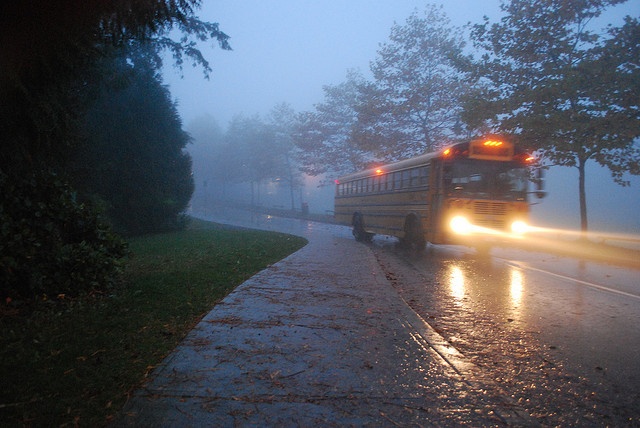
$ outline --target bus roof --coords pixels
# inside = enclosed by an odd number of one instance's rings
[[[485,144],[490,143],[494,143],[493,136],[485,136],[487,137],[474,139],[469,142],[461,142],[445,147],[438,151],[424,154],[408,159],[392,163],[381,165],[343,176],[338,178],[337,182],[346,182],[354,180],[378,175],[390,172],[400,171],[418,166],[429,164],[432,159],[443,156],[444,151],[451,148],[455,153],[456,151],[468,153],[471,145],[479,141],[485,141]],[[513,143],[507,143],[513,148],[506,160],[511,160],[514,154],[524,153],[524,150],[519,147],[513,145]],[[502,145],[503,138],[498,138]],[[475,158],[481,158],[477,154]],[[491,158],[493,155],[486,155]]]
[[[338,182],[347,182],[356,179],[364,178],[390,172],[399,171],[421,165],[428,164],[431,159],[441,156],[442,150],[439,151],[423,154],[412,158],[392,163],[377,166],[361,171],[343,176],[338,178]]]

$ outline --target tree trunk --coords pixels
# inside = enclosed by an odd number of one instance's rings
[[[585,169],[586,161],[583,159],[579,159],[578,172],[579,170],[579,193],[580,209],[581,229],[583,238],[586,237],[586,233],[588,228],[587,207],[586,199],[585,182]]]

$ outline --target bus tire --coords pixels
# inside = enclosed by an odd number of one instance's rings
[[[401,239],[401,243],[403,247],[410,249],[414,249],[419,252],[425,250],[426,242],[419,219],[416,216],[412,215],[405,220],[405,224],[404,228],[405,232],[404,238]]]
[[[366,232],[364,228],[364,221],[362,216],[360,213],[356,213],[353,215],[352,224],[353,226],[352,233],[355,238],[357,242],[369,242],[373,239],[373,234]]]

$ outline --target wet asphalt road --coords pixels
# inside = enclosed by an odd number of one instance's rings
[[[310,245],[248,280],[217,306],[151,376],[151,380],[129,401],[116,425],[157,426],[455,426],[462,424],[476,426],[594,426],[639,424],[637,398],[603,380],[603,370],[594,374],[567,363],[567,348],[532,323],[532,313],[522,310],[532,290],[520,270],[447,250],[417,256],[396,250],[393,239],[377,238],[368,246],[355,242],[347,228],[296,220],[218,213],[218,221],[307,236]],[[488,282],[500,284],[493,295],[477,291]]]
[[[371,245],[396,290],[443,338],[493,379],[542,426],[638,426],[640,411],[639,379],[640,373],[640,306],[634,294],[618,294],[608,289],[595,288],[597,276],[609,272],[606,276],[616,284],[636,283],[637,276],[627,277],[635,271],[611,266],[602,266],[580,263],[583,281],[569,275],[575,261],[547,254],[536,264],[539,254],[521,253],[510,249],[507,260],[505,250],[495,249],[490,257],[478,257],[473,250],[454,248],[434,248],[428,255],[414,256],[399,252],[383,238]],[[593,275],[584,275],[588,269]]]

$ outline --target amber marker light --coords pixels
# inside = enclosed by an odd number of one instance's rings
[[[376,171],[375,171],[377,175],[379,175],[383,174],[383,170],[381,169],[376,169]]]
[[[450,148],[446,148],[448,149],[444,150],[443,155],[446,156],[450,155],[451,154],[451,150]]]
[[[493,147],[498,147],[504,144],[502,143],[504,142],[500,141],[488,140],[483,143],[485,147],[486,146]]]

